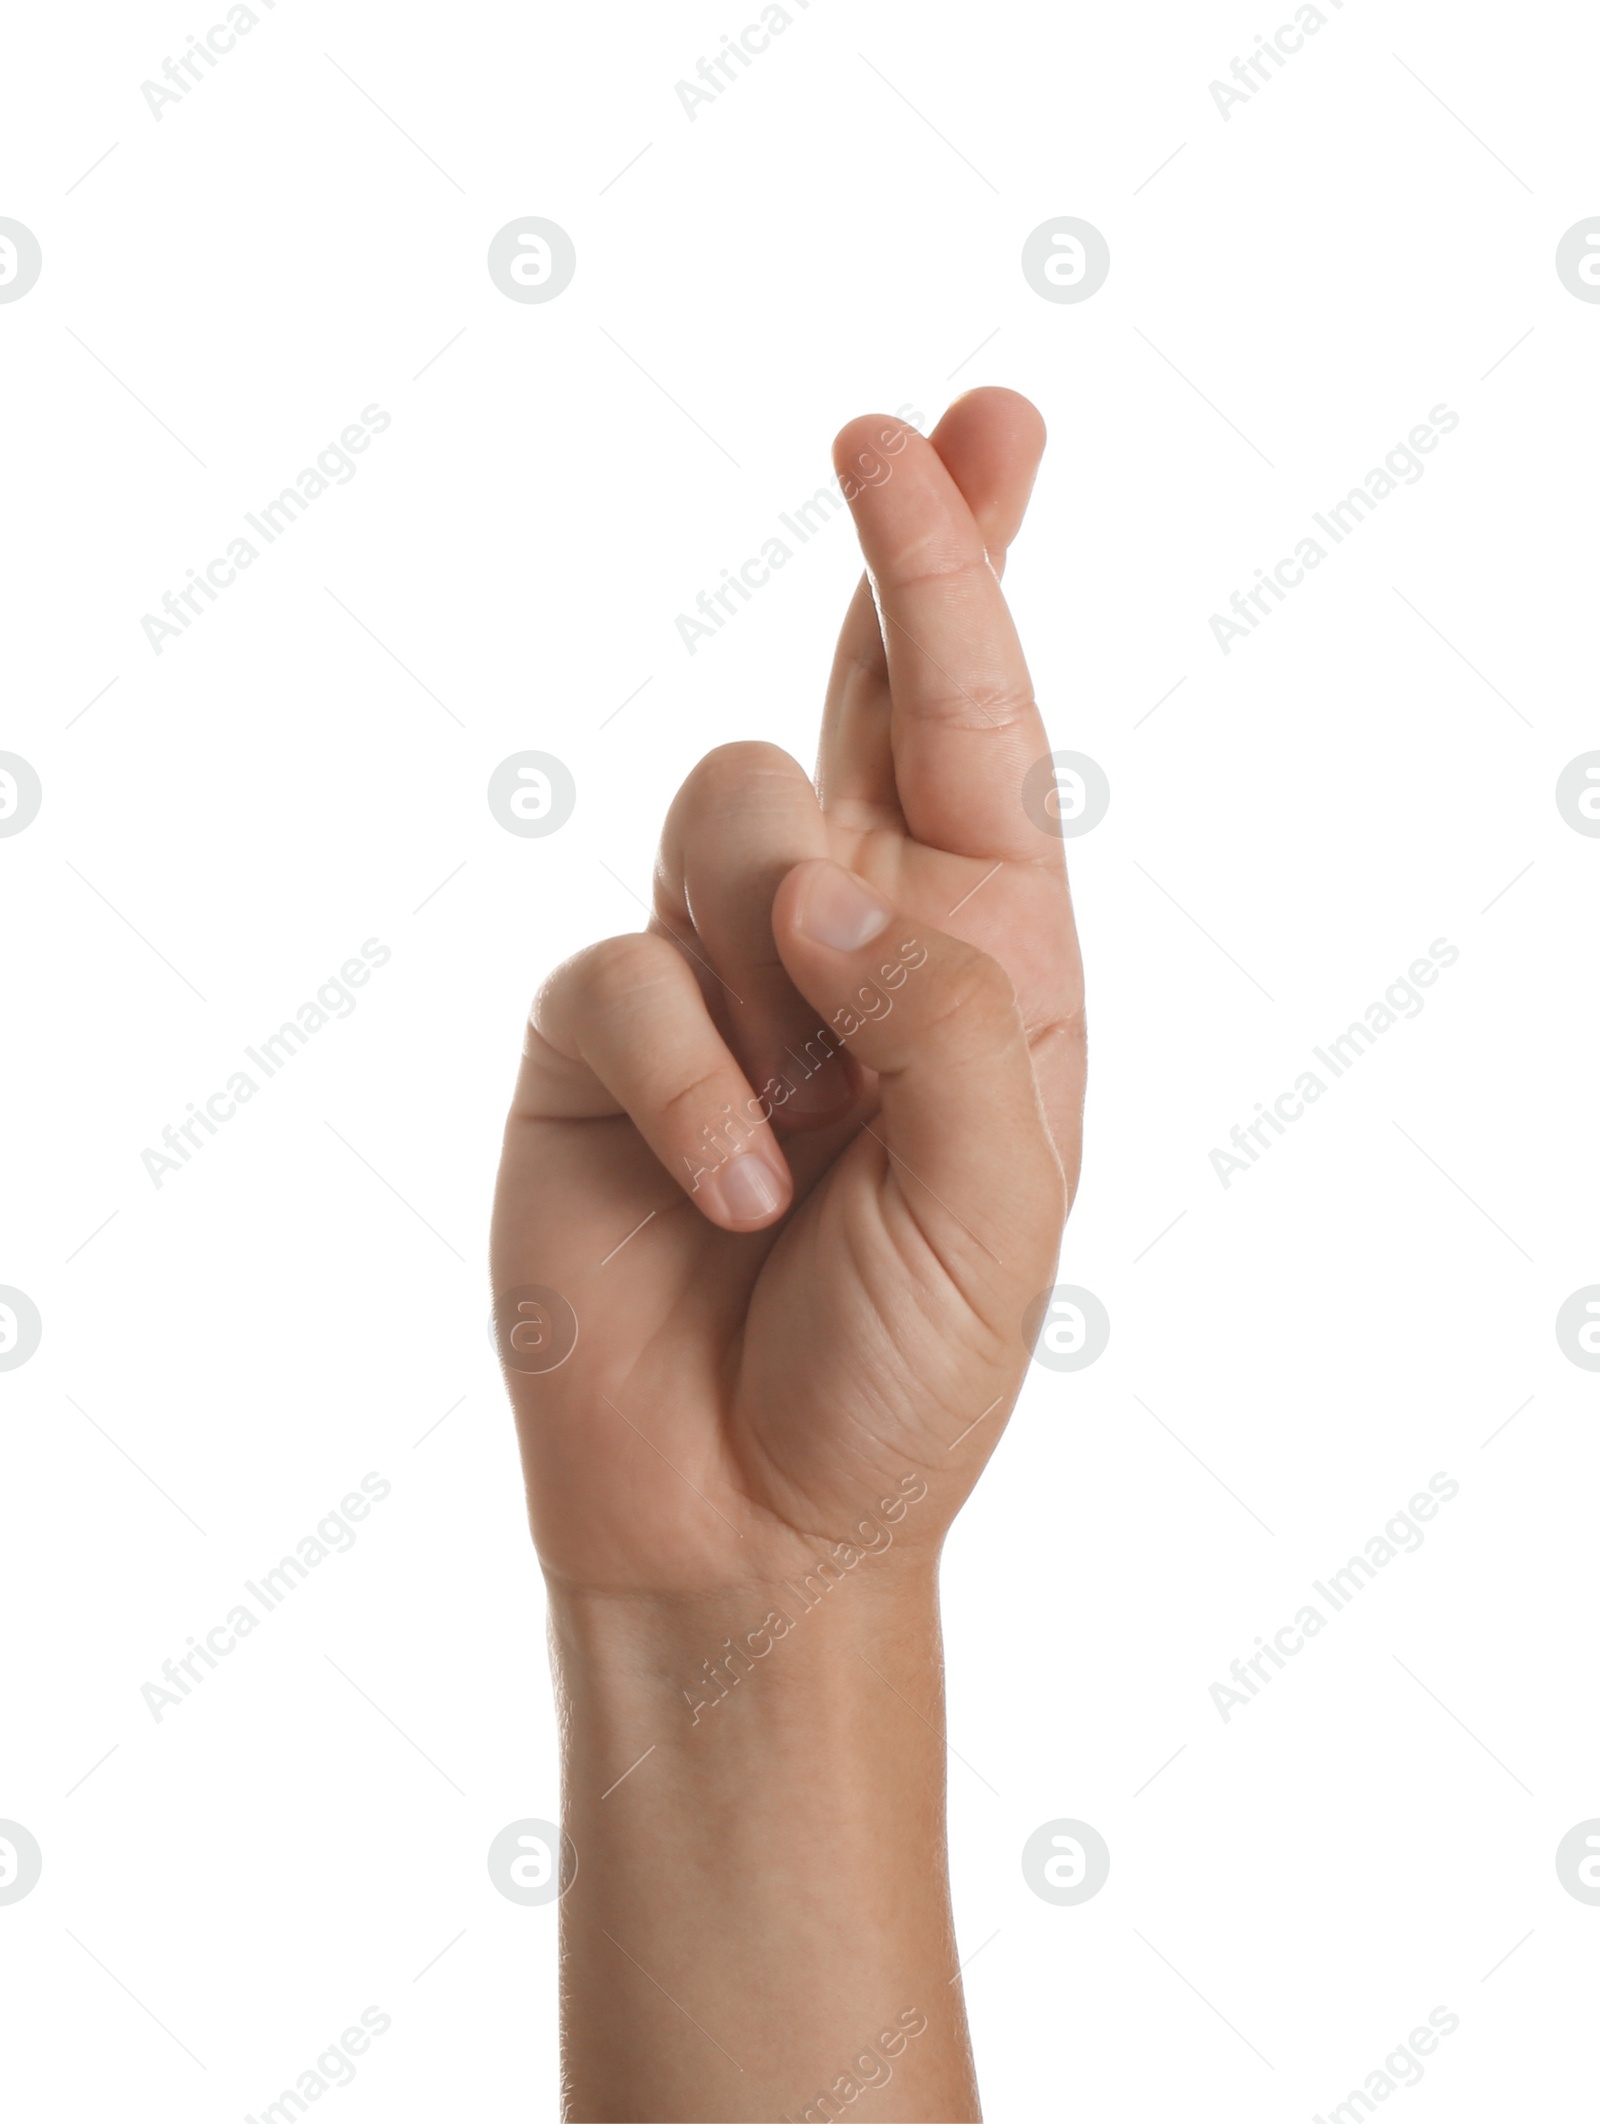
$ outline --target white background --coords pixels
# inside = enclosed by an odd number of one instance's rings
[[[841,517],[692,658],[673,623],[820,484],[841,421],[1004,381],[1040,403],[1053,440],[1008,584],[1053,735],[1110,776],[1109,817],[1069,851],[1091,992],[1086,1174],[1060,1270],[1110,1309],[1110,1349],[1084,1373],[1039,1371],[947,1554],[954,1884],[987,2113],[1276,2120],[1325,2114],[1439,2005],[1461,2019],[1398,2107],[1437,2120],[1588,2115],[1600,1917],[1556,1880],[1557,1839],[1600,1809],[1593,1657],[1597,1382],[1556,1347],[1557,1306],[1595,1278],[1596,843],[1557,814],[1557,772],[1599,742],[1592,597],[1599,315],[1556,278],[1557,238],[1600,206],[1592,143],[1600,25],[1581,7],[1351,3],[1225,122],[1208,89],[1290,6],[814,5],[692,123],[673,87],[759,8],[280,5],[157,122],[140,90],[222,7],[19,8],[4,33],[0,208],[40,238],[43,277],[0,317],[5,443],[3,747],[38,770],[44,808],[0,853],[10,1025],[1,1277],[39,1305],[42,1347],[0,1382],[6,1618],[0,1804],[44,1849],[40,1886],[0,1912],[1,2081],[19,2118],[229,2119],[259,2112],[370,2004],[394,2022],[330,2105],[344,2120],[553,2115],[555,1912],[504,1901],[483,1863],[498,1828],[558,1808],[540,1593],[485,1316],[487,1201],[524,1008],[541,971],[593,936],[635,926],[668,793],[712,744],[760,735],[810,761],[829,646],[857,567]],[[290,1601],[158,1724],[139,1691],[372,1469],[393,1493]],[[1440,1470],[1461,1494],[1259,1698],[1224,1724],[1207,1692]],[[1460,425],[1359,531],[1226,658],[1207,624],[1440,403]],[[140,1157],[372,936],[393,956],[335,1022],[157,1190]],[[1224,1190],[1209,1156],[1439,937],[1460,959],[1282,1141]],[[337,485],[157,657],[140,623],[371,403],[393,421]],[[1077,1909],[1038,1900],[1017,1863],[1030,1831],[1063,1815],[1094,1823],[1112,1848],[1110,1884]],[[489,237],[525,213],[571,231],[577,278],[547,306],[506,301],[484,270]],[[1082,306],[1041,301],[1018,268],[1028,231],[1070,213],[1105,231],[1112,275]],[[550,839],[508,836],[483,797],[496,763],[530,747],[568,763],[579,803]]]

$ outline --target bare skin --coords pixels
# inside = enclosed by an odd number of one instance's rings
[[[1049,1284],[1079,1162],[1084,1053],[1081,971],[1059,838],[1030,818],[1021,785],[1049,748],[998,578],[1044,446],[1038,413],[1014,393],[982,390],[955,403],[928,441],[886,416],[852,421],[834,447],[868,567],[846,618],[827,696],[817,780],[770,744],[728,745],[700,762],[666,819],[649,928],[581,951],[550,977],[535,1002],[505,1141],[492,1244],[497,1311],[549,1606],[564,1742],[564,1829],[578,1869],[562,1905],[566,2115],[581,2120],[794,2118],[844,2080],[863,2119],[968,2119],[979,2115],[947,1896],[937,1564],[944,1534],[995,1445],[1029,1361],[1023,1315]]]

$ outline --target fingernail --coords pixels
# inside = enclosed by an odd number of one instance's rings
[[[851,872],[832,864],[812,876],[799,909],[799,928],[814,941],[838,951],[855,951],[876,937],[889,921],[889,910],[877,895]]]
[[[767,1219],[779,1206],[782,1196],[776,1176],[760,1154],[747,1152],[730,1158],[704,1183],[709,1207],[719,1220],[734,1224],[754,1223]]]

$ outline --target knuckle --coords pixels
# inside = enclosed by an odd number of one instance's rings
[[[999,960],[970,947],[941,970],[935,997],[923,1026],[924,1036],[942,1040],[980,1030],[987,1042],[1002,1030],[1008,1037],[1018,1022],[1017,996],[1012,981]]]
[[[602,1015],[635,998],[640,990],[675,978],[679,955],[666,940],[644,931],[612,936],[584,948],[557,968],[542,986],[534,1003],[533,1020],[536,1030],[544,1031],[560,1022]]]
[[[675,977],[679,963],[678,954],[666,940],[646,932],[633,932],[603,940],[578,957],[579,989],[593,1002],[603,1007],[630,1000],[640,988],[658,985]]]
[[[881,588],[900,594],[918,590],[934,590],[951,601],[986,587],[993,574],[987,555],[965,543],[953,543],[948,532],[936,529],[908,543],[882,575]]]
[[[995,739],[1001,737],[1026,724],[1031,726],[1038,710],[1031,685],[1003,680],[988,685],[978,680],[968,687],[937,681],[919,696],[915,712],[925,721],[945,728],[975,731]]]
[[[702,1127],[713,1119],[728,1102],[729,1070],[720,1060],[694,1072],[687,1081],[676,1084],[661,1096],[660,1115],[665,1134],[690,1142],[696,1140]]]
[[[704,756],[689,773],[679,799],[692,809],[700,804],[721,803],[731,796],[743,796],[764,784],[780,783],[786,786],[808,779],[798,762],[779,745],[762,740],[743,740],[723,744]]]
[[[1037,704],[1031,685],[1013,682],[1003,682],[992,687],[978,689],[973,696],[986,720],[996,729],[1007,730],[1037,715]]]
[[[1088,1024],[1085,1006],[1080,1000],[1068,1008],[1059,1021],[1058,1032],[1072,1052],[1081,1055],[1087,1053],[1088,1039]]]

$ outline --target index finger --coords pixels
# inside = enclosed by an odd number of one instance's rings
[[[1022,650],[982,534],[963,493],[933,446],[900,422],[884,416],[867,416],[847,424],[835,441],[835,462],[855,519],[881,619],[891,692],[891,732],[897,788],[907,825],[917,840],[952,852],[995,859],[1038,860],[1042,838],[1022,807],[1022,781],[1049,748]]]

